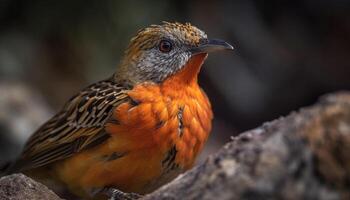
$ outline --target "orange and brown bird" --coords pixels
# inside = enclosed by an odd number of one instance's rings
[[[207,53],[218,50],[233,50],[232,46],[222,40],[210,40],[204,32],[188,23],[184,24],[164,22],[160,25],[153,25],[139,31],[131,41],[117,70],[110,78],[90,85],[71,98],[65,105],[62,110],[38,129],[28,140],[21,155],[10,167],[7,173],[22,172],[42,181],[53,180],[64,185],[72,192],[86,199],[93,198],[97,191],[109,191],[112,196],[119,197],[127,193],[133,193],[144,194],[152,191],[171,180],[179,174],[191,168],[209,135],[213,116],[210,103],[206,95],[197,83],[198,74],[204,61],[207,57]]]

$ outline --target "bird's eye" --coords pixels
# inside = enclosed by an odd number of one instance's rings
[[[172,43],[170,41],[166,40],[162,40],[159,45],[159,50],[162,52],[166,53],[171,51],[172,49]]]

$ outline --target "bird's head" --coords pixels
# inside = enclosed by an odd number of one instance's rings
[[[135,84],[143,82],[151,82],[160,83],[185,68],[191,63],[191,65],[197,65],[198,71],[204,60],[209,52],[220,50],[230,50],[234,49],[231,45],[221,40],[210,40],[204,32],[196,27],[188,23],[185,24],[164,22],[160,25],[152,25],[139,31],[135,37],[131,39],[130,43],[126,51],[123,59],[115,75],[117,79],[127,81],[131,84]],[[195,72],[192,76],[198,76]]]

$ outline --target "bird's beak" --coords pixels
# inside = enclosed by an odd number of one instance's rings
[[[233,46],[226,42],[222,40],[216,39],[210,39],[212,40],[208,40],[204,43],[203,43],[196,47],[191,48],[190,50],[192,54],[206,53],[215,52],[213,51],[228,50],[232,50],[234,49]]]

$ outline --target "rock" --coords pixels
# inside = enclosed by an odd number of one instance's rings
[[[60,198],[45,186],[33,180],[22,174],[14,174],[12,175],[11,175],[0,178],[0,199],[3,200],[63,200]]]
[[[260,127],[242,134],[226,145],[217,153],[209,157],[204,164],[198,166],[156,191],[144,197],[143,200],[199,199],[203,200],[210,199],[230,200],[239,199],[341,199],[350,199],[350,92],[344,92],[323,97],[317,105],[308,108],[302,109],[297,113],[294,112],[288,116],[265,124]]]

